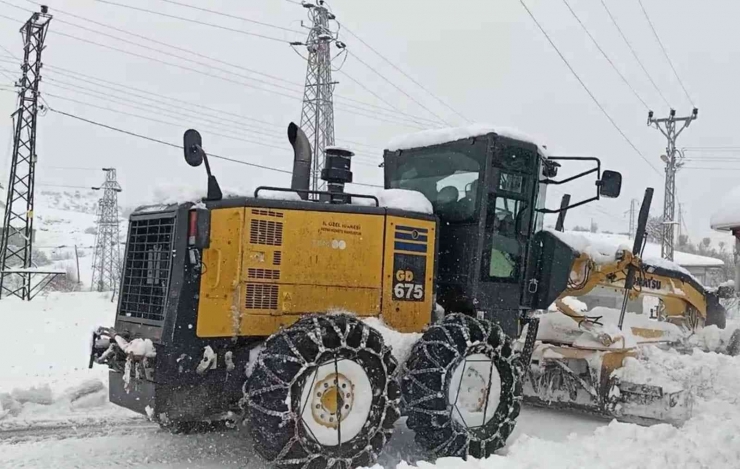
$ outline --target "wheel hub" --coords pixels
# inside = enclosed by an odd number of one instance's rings
[[[484,426],[495,414],[500,401],[501,387],[501,379],[497,369],[490,358],[483,354],[473,354],[466,357],[455,367],[451,377],[448,394],[448,402],[451,408],[453,419],[459,423],[469,428]]]
[[[299,410],[302,425],[308,437],[325,446],[336,446],[351,440],[358,435],[367,421],[369,416],[374,394],[370,379],[361,365],[350,359],[333,359],[323,363],[308,375],[302,390]]]
[[[354,400],[354,386],[350,380],[342,374],[332,373],[322,380],[316,383],[312,394],[313,398],[311,404],[313,419],[319,424],[329,428],[338,428],[340,421],[345,419],[352,409],[352,405]]]

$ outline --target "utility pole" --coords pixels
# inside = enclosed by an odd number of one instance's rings
[[[677,171],[683,164],[683,155],[676,149],[676,139],[689,124],[698,117],[698,109],[694,108],[690,116],[682,117],[676,117],[676,111],[671,109],[668,117],[656,119],[653,116],[653,111],[649,111],[647,124],[660,130],[667,139],[666,154],[660,157],[666,165],[664,204],[662,223],[663,229],[661,252],[661,257],[672,261],[674,257],[674,236],[676,192],[675,176]],[[682,124],[678,130],[676,128],[678,123]]]
[[[95,190],[103,190],[103,196],[99,201],[97,230],[93,261],[93,271],[91,283],[91,290],[100,292],[105,291],[113,291],[115,297],[120,275],[120,261],[119,216],[117,196],[122,190],[116,179],[116,168],[102,168],[105,173],[105,181],[102,186],[91,188]]]
[[[25,300],[32,299],[32,258],[34,206],[35,166],[37,160],[36,147],[38,103],[42,64],[41,57],[48,28],[51,19],[46,6],[41,6],[40,12],[33,13],[20,29],[23,39],[24,52],[20,80],[16,83],[19,88],[18,97],[18,108],[12,115],[14,122],[14,135],[9,178],[0,245],[0,298],[3,294],[14,295]],[[13,281],[19,279],[19,284]]]
[[[332,67],[331,46],[333,42],[338,49],[343,50],[347,47],[337,39],[338,34],[331,29],[330,22],[336,20],[335,15],[329,11],[323,0],[318,0],[315,4],[306,2],[301,5],[308,10],[310,22],[308,37],[305,43],[299,42],[292,42],[291,46],[305,46],[308,54],[306,76],[300,126],[305,133],[312,145],[311,190],[321,190],[325,189],[325,183],[321,178],[321,171],[324,166],[325,157],[324,152],[326,147],[334,145],[334,129],[333,92],[336,82],[332,82]]]

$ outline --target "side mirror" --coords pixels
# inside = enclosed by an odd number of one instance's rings
[[[622,177],[621,173],[614,171],[604,170],[602,174],[601,180],[597,182],[599,189],[599,194],[604,197],[611,198],[617,198],[620,194],[621,191]]]
[[[207,195],[204,200],[221,200],[223,196],[222,192],[215,176],[212,175],[207,155],[202,147],[202,138],[198,131],[190,129],[183,134],[183,144],[184,156],[187,163],[194,167],[200,166],[204,161],[208,179]]]
[[[197,130],[189,129],[184,133],[183,140],[184,157],[187,163],[191,166],[196,167],[201,165],[204,159],[204,151],[202,148],[202,140],[201,136]]]

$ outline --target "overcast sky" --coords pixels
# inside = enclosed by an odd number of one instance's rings
[[[657,189],[652,212],[662,213],[664,136],[646,125],[647,110],[605,60],[561,0],[527,0],[528,6],[601,104],[657,172],[622,138],[580,85],[517,0],[405,0],[335,1],[330,4],[339,21],[469,120],[517,128],[534,136],[556,154],[599,156],[604,166],[624,173],[623,196],[571,211],[566,226],[596,222],[602,230],[627,231],[630,200],[641,199],[646,186]],[[209,27],[89,0],[49,0],[50,13],[54,15],[46,42],[43,95],[52,108],[179,145],[188,126],[200,129],[208,152],[289,170],[293,155],[284,133],[289,121],[299,121],[305,61],[283,42]],[[642,0],[700,116],[679,139],[680,147],[740,146],[734,112],[740,101],[736,64],[740,52],[739,3],[728,0]],[[394,136],[441,124],[435,114],[451,125],[464,125],[464,120],[416,86],[346,31],[339,31],[351,54],[336,75],[336,141],[357,150],[355,181],[382,185],[382,170],[377,168],[385,144]],[[39,119],[37,183],[87,186],[101,183],[103,172],[54,169],[58,167],[93,168],[116,166],[123,189],[122,203],[135,204],[154,187],[173,182],[206,185],[203,171],[186,166],[180,150],[130,137],[50,112]],[[708,218],[723,195],[738,183],[740,153],[687,152],[687,166],[722,168],[713,170],[683,169],[678,176],[678,193],[692,240],[712,234]],[[689,115],[692,107],[670,68],[636,0],[604,0],[669,104],[681,115]],[[661,117],[669,112],[666,105],[624,43],[599,0],[568,0],[570,5],[641,98]],[[306,11],[291,0],[211,1],[180,0],[300,32]],[[303,40],[305,35],[196,11],[157,0],[118,0],[126,4],[285,40]],[[15,95],[5,89],[18,74],[18,64],[0,48],[0,138],[0,155],[6,168],[10,155]],[[287,185],[288,175],[216,160],[212,167],[224,186]],[[9,5],[36,10],[29,0],[2,0],[0,15],[15,18],[15,22],[0,17],[0,44],[20,57],[22,50],[18,29],[29,13]],[[176,50],[77,18],[72,14],[188,50]],[[115,93],[71,72],[138,89]],[[169,52],[155,52],[79,28],[75,24]],[[363,61],[425,106],[418,105],[364,65]],[[68,37],[73,36],[134,53],[128,54]],[[568,188],[575,195],[588,195],[590,185]],[[549,193],[549,206],[558,205],[561,192]],[[138,56],[147,56],[195,70],[186,70]],[[177,56],[212,65],[208,66],[182,60]],[[131,95],[153,97],[157,102]]]

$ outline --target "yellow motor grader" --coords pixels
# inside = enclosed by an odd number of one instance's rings
[[[621,408],[647,419],[670,413],[680,400],[655,389],[637,388],[581,366],[584,356],[608,357],[598,361],[608,370],[618,368],[631,350],[614,347],[615,334],[598,330],[600,324],[565,307],[560,310],[604,344],[611,341],[606,351],[557,343],[557,353],[541,354],[531,362],[538,326],[536,311],[546,310],[554,301],[586,289],[601,271],[598,283],[612,282],[629,294],[651,288],[646,279],[657,277],[683,288],[695,317],[705,317],[702,287],[669,271],[648,271],[636,252],[618,254],[608,272],[552,232],[543,230],[543,216],[620,193],[621,174],[602,170],[598,158],[550,157],[532,140],[484,126],[424,132],[398,140],[384,152],[385,192],[376,196],[346,193],[345,184],[352,181],[351,151],[328,147],[322,177],[327,183],[327,191],[309,190],[311,147],[303,132],[292,123],[287,132],[295,154],[291,188],[261,187],[248,197],[222,197],[197,131],[189,130],[184,137],[185,160],[194,167],[206,162],[208,193],[202,201],[139,208],[131,215],[114,328],[101,328],[95,335],[90,361],[109,366],[110,400],[173,429],[186,430],[196,422],[238,415],[250,429],[258,453],[282,467],[343,468],[372,465],[391,436],[396,420],[403,414],[419,445],[435,456],[485,457],[504,446],[516,422],[524,395],[523,382],[549,383],[548,389],[528,387],[530,394],[544,402],[553,397],[552,385],[577,383],[591,394],[585,408],[623,418]],[[547,186],[592,177],[596,180],[594,197],[554,209],[544,207]],[[404,362],[399,364],[380,332],[362,319],[376,317],[396,331],[423,333]],[[589,168],[573,176],[558,179],[559,167],[572,159]],[[423,193],[425,203],[400,209],[388,200],[419,197]],[[668,316],[684,315],[666,300]],[[561,380],[550,372],[556,366]]]

